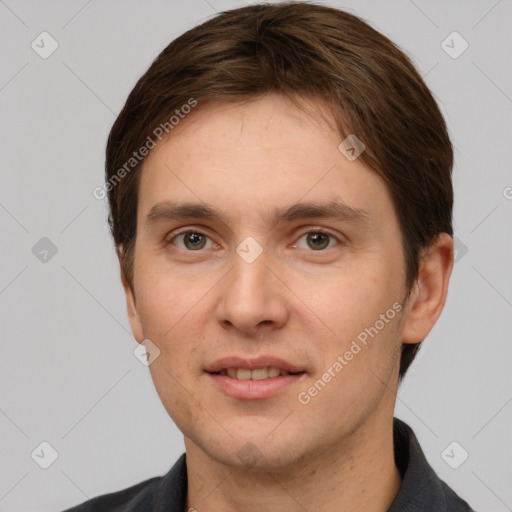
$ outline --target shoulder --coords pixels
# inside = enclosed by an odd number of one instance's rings
[[[119,491],[99,496],[68,509],[62,512],[140,512],[153,511],[158,512],[163,511],[170,512],[183,509],[186,497],[187,487],[185,455],[184,453],[166,475],[151,478]]]
[[[64,512],[101,512],[105,511],[113,512],[122,511],[130,512],[138,510],[149,510],[153,503],[153,498],[156,488],[162,477],[155,477],[119,491],[99,496],[94,498],[74,507],[65,510]]]
[[[461,498],[447,483],[442,480],[439,480],[442,488],[447,509],[450,512],[475,512],[466,501]]]
[[[395,463],[402,476],[402,483],[398,494],[388,512],[434,511],[441,512],[474,512],[466,501],[459,496],[448,484],[439,478],[437,474],[427,460],[413,431],[407,424],[394,417],[394,439]]]

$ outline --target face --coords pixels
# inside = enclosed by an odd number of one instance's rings
[[[134,264],[134,289],[126,287],[130,322],[137,341],[150,340],[161,352],[149,368],[162,403],[185,437],[188,451],[192,446],[216,461],[240,466],[258,463],[267,469],[283,467],[332,448],[373,419],[392,416],[400,350],[404,325],[405,267],[400,228],[389,193],[380,177],[357,159],[351,162],[338,148],[341,140],[333,125],[303,111],[281,96],[273,95],[249,103],[201,105],[174,129],[170,138],[152,151],[145,162],[140,184]]]

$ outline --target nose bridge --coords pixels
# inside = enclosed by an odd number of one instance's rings
[[[226,279],[219,308],[219,321],[225,325],[232,325],[243,331],[253,331],[260,325],[267,324],[280,325],[286,320],[286,308],[279,281],[266,266],[270,263],[267,255],[262,248],[258,250],[259,254],[255,252],[257,248],[248,241],[240,244],[237,248],[237,252],[233,257],[233,266]]]
[[[226,296],[231,296],[236,300],[255,305],[263,301],[268,294],[269,278],[268,274],[270,273],[267,267],[267,256],[262,254],[253,260],[248,260],[239,254],[237,248],[237,253],[233,259],[233,268],[229,280],[226,292]]]

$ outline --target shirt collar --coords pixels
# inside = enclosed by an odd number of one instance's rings
[[[402,480],[400,489],[388,512],[422,512],[429,511],[444,512],[455,510],[462,512],[466,511],[471,512],[471,508],[450,489],[436,474],[427,461],[412,429],[406,423],[394,417],[393,432],[395,463],[401,474]],[[186,504],[188,482],[186,466],[186,454],[182,454],[172,468],[160,481],[155,495],[154,510],[158,512],[184,512]]]
[[[428,463],[416,437],[411,428],[406,423],[394,417],[394,426],[393,433],[394,443],[395,463],[402,476],[402,483],[399,491],[388,512],[417,512],[429,510],[440,512],[447,510],[441,482],[432,468]]]

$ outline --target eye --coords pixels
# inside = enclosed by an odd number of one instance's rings
[[[322,250],[331,246],[329,242],[335,241],[337,245],[338,241],[331,234],[321,231],[310,231],[301,237],[297,242],[297,246],[301,248],[309,248],[317,251]],[[300,245],[301,240],[305,239],[306,247],[304,245]]]
[[[181,249],[192,251],[196,251],[205,248],[208,242],[210,242],[210,248],[213,244],[212,240],[206,235],[197,231],[187,231],[179,234],[170,239],[168,243],[174,243]]]

